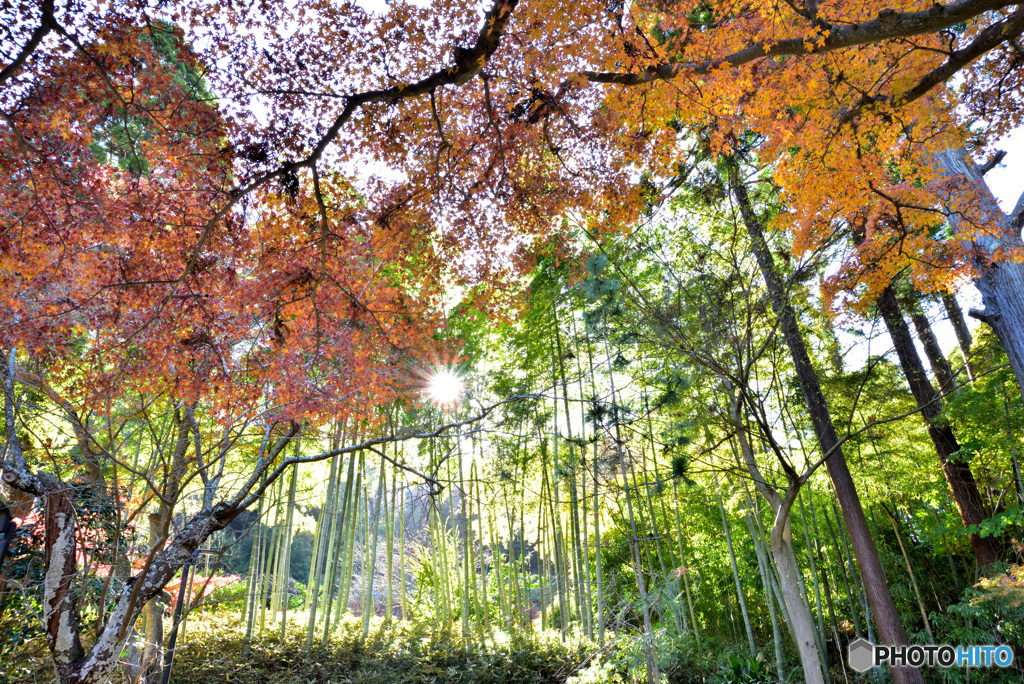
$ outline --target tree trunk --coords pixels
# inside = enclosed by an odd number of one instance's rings
[[[1024,393],[1024,264],[1010,260],[993,260],[998,249],[1024,249],[1020,232],[1011,225],[1009,219],[999,208],[987,187],[977,166],[967,158],[963,149],[949,148],[935,155],[947,176],[963,178],[976,186],[986,204],[989,222],[996,228],[995,234],[979,234],[973,223],[958,213],[951,213],[948,220],[957,233],[958,238],[972,243],[977,252],[975,285],[982,295],[984,310],[972,310],[968,313],[991,326],[1005,351],[1020,388]]]
[[[145,625],[144,633],[145,645],[142,655],[139,682],[146,682],[152,680],[159,672],[159,664],[162,660],[162,647],[164,636],[163,614],[166,606],[162,594],[147,602],[143,610]],[[159,513],[153,513],[148,516],[149,524],[149,539],[151,547],[161,543],[164,529],[164,517]]]
[[[250,529],[249,534],[254,536],[251,546],[248,579],[248,592],[246,602],[243,610],[242,621],[246,623],[246,630],[244,640],[243,656],[247,656],[251,645],[254,623],[254,619],[259,599],[257,586],[260,578],[259,567],[262,556],[261,551],[263,544],[262,523],[264,496],[260,496],[255,521]]]
[[[598,451],[598,440],[595,438],[591,458],[593,478],[593,518],[595,558],[595,578],[597,586],[597,597],[596,620],[598,631],[598,644],[603,647],[605,643],[605,605],[601,533],[600,528],[599,474]],[[597,397],[596,377],[594,365],[592,344],[588,341],[587,346],[587,353],[592,400],[592,407],[596,407]],[[595,433],[598,427],[595,423]]]
[[[763,541],[753,517],[753,512],[757,510],[748,489],[745,493],[747,509],[744,513],[744,519],[754,547],[768,611],[773,640],[776,671],[779,684],[783,684],[785,680],[782,636],[775,604],[778,599],[774,594],[773,588],[768,574],[772,572],[770,564],[763,547]]]
[[[743,459],[743,465],[751,477],[757,490],[770,505],[774,513],[773,524],[769,534],[769,545],[778,575],[779,587],[778,592],[783,598],[780,604],[786,614],[787,621],[798,650],[807,684],[824,684],[826,676],[809,605],[806,600],[792,542],[791,527],[792,506],[802,484],[794,474],[787,475],[788,487],[783,497],[766,481],[761,473],[746,433],[742,427],[744,423],[741,405],[732,387],[727,384],[730,402],[730,412]]]
[[[366,567],[364,573],[364,585],[366,589],[366,599],[363,617],[363,634],[364,638],[368,635],[371,617],[375,615],[376,608],[375,603],[374,589],[379,537],[379,523],[381,510],[385,503],[384,497],[386,486],[384,463],[382,459],[380,466],[374,511],[372,523],[369,519],[369,508],[367,508],[367,523],[373,527],[367,527],[367,538]],[[372,542],[370,541],[372,533]]]
[[[405,493],[406,489],[405,482],[405,476],[403,472],[401,481],[400,500],[397,520],[398,522],[399,563],[400,579],[400,592],[401,620],[408,620],[409,618],[407,607],[407,587],[406,568],[405,545],[405,522],[406,506]]]
[[[583,624],[584,634],[591,635],[589,600],[589,587],[584,599],[582,575],[585,571],[584,554],[581,538],[582,531],[579,512],[579,497],[576,477],[577,471],[577,459],[572,428],[572,413],[569,406],[568,387],[564,361],[565,356],[558,325],[557,308],[553,311],[554,325],[554,333],[557,355],[557,368],[562,390],[563,407],[565,416],[569,454],[570,525],[573,544],[575,592],[577,607]]]
[[[971,310],[969,314],[991,325],[1005,352],[1020,387],[1024,393],[1024,263],[1006,262],[997,262],[987,266],[983,274],[975,280],[975,285],[982,294],[982,300],[985,307],[984,311]]]
[[[653,634],[650,609],[639,549],[638,535],[626,465],[626,457],[618,417],[614,421],[615,433],[615,441],[622,481],[625,491],[631,539],[630,540],[631,553],[638,591],[642,604],[643,626],[644,634],[643,638],[648,684],[658,684],[660,677],[654,653]],[[612,403],[617,406],[618,399],[608,341],[606,321],[603,331],[605,353],[608,369]]]
[[[915,597],[918,608],[922,618],[925,629],[931,643],[935,643],[935,639],[928,616],[928,612],[923,601],[920,591],[910,560],[898,529],[896,518],[886,509],[883,503],[883,508],[890,519],[908,574]]]
[[[292,467],[292,472],[287,505],[287,513],[285,523],[284,559],[282,573],[284,580],[284,586],[281,599],[282,620],[281,625],[281,640],[285,639],[287,627],[288,610],[290,599],[291,580],[290,582],[292,533],[297,485],[298,464]],[[296,456],[299,452],[298,441],[296,441]]]
[[[727,518],[721,495],[717,473],[714,473],[714,481],[717,504],[719,509],[731,565],[733,577],[751,656],[755,656],[757,652],[755,641],[740,577]]]
[[[948,361],[943,353],[926,314],[915,292],[911,294],[912,298],[907,307],[909,315],[928,359],[937,383],[943,396],[947,395],[955,389],[956,383],[953,373]]]
[[[944,293],[941,298],[949,321],[954,330],[969,379],[972,384],[975,380],[975,374],[971,359],[971,347],[973,342],[971,333],[966,323],[963,312],[954,294]]]
[[[782,595],[788,607],[793,630],[804,671],[805,684],[824,684],[825,679],[818,650],[814,622],[809,609],[805,603],[798,577],[799,572],[792,543],[789,511],[777,517],[770,534],[770,546],[779,574]]]
[[[361,497],[363,467],[362,466],[364,458],[363,452],[359,452],[359,464],[355,464],[355,453],[350,463],[349,478],[346,483],[346,487],[351,488],[351,497],[345,554],[342,560],[342,585],[339,589],[339,599],[333,621],[333,627],[338,625],[341,615],[348,611],[351,592],[354,566],[355,542],[358,526]],[[353,484],[351,475],[354,468],[355,472],[355,479]]]
[[[308,611],[307,631],[304,649],[309,650],[313,643],[316,625],[316,618],[320,600],[321,585],[326,564],[325,557],[328,553],[328,547],[331,541],[331,523],[334,513],[334,508],[337,497],[335,490],[338,484],[337,476],[339,457],[335,456],[331,461],[326,498],[318,516],[314,537],[314,552],[311,560],[310,573],[307,583],[306,604]]]
[[[78,630],[77,592],[75,586],[77,571],[76,525],[74,508],[67,489],[60,489],[45,496],[44,585],[43,620],[58,682],[65,682],[74,676],[74,665],[84,654]]]
[[[810,573],[813,585],[815,600],[815,611],[817,619],[817,631],[819,651],[822,659],[822,665],[826,679],[831,681],[829,674],[827,657],[826,638],[822,601],[821,586],[814,548],[808,528],[802,493],[798,495],[800,510],[801,520],[809,562]]]
[[[878,307],[894,344],[905,376],[927,426],[928,432],[941,462],[941,466],[964,525],[968,527],[980,524],[986,517],[976,482],[968,464],[954,456],[960,447],[949,424],[941,415],[941,399],[926,376],[908,327],[902,316],[895,296],[891,288],[886,288],[878,300]],[[983,538],[973,533],[970,538],[974,553],[980,566],[985,566],[999,559],[998,547],[993,537]]]
[[[773,309],[779,320],[779,326],[789,350],[814,430],[823,454],[827,456],[825,463],[836,492],[846,526],[856,553],[856,559],[883,643],[907,646],[908,641],[894,604],[875,546],[872,540],[854,483],[844,456],[815,370],[810,360],[795,313],[787,298],[787,293],[764,237],[760,221],[754,212],[745,188],[739,178],[735,162],[728,161],[729,181],[751,240],[751,245],[769,293]],[[923,684],[924,680],[919,670],[911,667],[893,667],[892,671],[895,684]]]

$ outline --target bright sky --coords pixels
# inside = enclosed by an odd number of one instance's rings
[[[986,176],[986,180],[1004,211],[1011,211],[1020,195],[1024,190],[1024,129],[1019,128],[1003,139],[997,147],[1008,153],[1002,164],[990,171]]]

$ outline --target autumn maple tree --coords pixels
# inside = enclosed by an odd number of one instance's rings
[[[790,232],[796,252],[809,251],[862,218],[866,237],[850,255],[835,302],[857,306],[876,297],[905,269],[924,292],[948,289],[967,276],[976,280],[988,307],[977,315],[993,326],[1024,386],[1024,298],[1019,212],[1005,217],[986,194],[975,159],[993,139],[1017,125],[1024,9],[1003,1],[771,3],[484,2],[470,11],[461,3],[390,3],[386,12],[369,11],[356,2],[109,4],[44,0],[5,6],[0,77],[0,158],[6,177],[0,233],[0,333],[7,412],[3,481],[46,502],[48,569],[73,576],[75,559],[68,489],[17,445],[14,387],[19,383],[49,396],[100,458],[115,458],[89,429],[88,414],[106,414],[127,392],[166,396],[180,439],[168,459],[171,470],[202,460],[195,410],[217,422],[268,425],[250,477],[218,505],[212,499],[184,529],[155,535],[148,567],[118,600],[115,618],[88,651],[69,633],[74,589],[58,582],[46,585],[51,644],[60,682],[100,682],[112,669],[143,602],[154,597],[203,539],[255,501],[264,476],[280,476],[283,450],[303,429],[374,417],[374,407],[407,398],[425,364],[458,353],[435,339],[450,287],[473,293],[485,310],[531,264],[537,245],[552,245],[566,215],[595,231],[627,232],[653,193],[639,178],[672,179],[696,129],[724,156],[750,131],[761,136],[755,154],[782,190],[773,228]],[[181,484],[172,477],[154,490],[173,503]],[[943,220],[953,234],[937,238]]]

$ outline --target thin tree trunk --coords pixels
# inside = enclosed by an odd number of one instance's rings
[[[340,576],[345,567],[346,551],[346,544],[348,536],[348,529],[351,524],[354,495],[353,488],[356,454],[352,453],[349,457],[349,463],[344,483],[344,493],[341,498],[340,509],[336,517],[335,532],[332,536],[333,551],[329,556],[330,571],[327,584],[327,604],[324,612],[323,635],[322,645],[326,646],[330,640],[332,621],[336,622],[336,616],[340,613],[342,588],[338,580],[345,581]],[[339,470],[339,479],[335,492],[335,500],[339,498],[338,490],[341,486],[341,475]]]
[[[338,461],[338,457],[334,457],[331,461],[326,498],[319,514],[315,531],[313,557],[311,561],[310,576],[307,584],[306,601],[308,612],[307,631],[305,643],[305,649],[311,649],[316,626],[316,618],[320,597],[320,592],[329,541],[334,503],[336,496]]]
[[[251,549],[249,571],[249,592],[246,603],[247,611],[243,611],[242,620],[246,622],[246,631],[244,641],[243,655],[248,655],[252,639],[256,609],[259,599],[259,592],[257,588],[260,578],[259,568],[262,555],[261,550],[263,536],[261,523],[263,512],[264,496],[260,495],[258,502],[257,513],[253,527],[256,532]]]
[[[819,653],[822,660],[822,668],[827,683],[831,681],[828,664],[824,623],[820,585],[815,554],[808,529],[802,494],[802,490],[798,495],[798,501],[800,508],[800,515],[809,562],[815,598],[815,612],[817,619],[817,638]],[[806,602],[810,609],[809,598]],[[806,586],[803,587],[806,596]]]
[[[471,532],[468,527],[467,514],[466,490],[463,469],[463,456],[461,442],[461,435],[457,435],[458,474],[459,480],[460,521],[462,548],[461,568],[462,572],[462,586],[460,592],[460,598],[462,629],[463,640],[469,642],[471,637],[469,619],[470,572],[469,567],[471,551]]]
[[[594,496],[593,517],[595,543],[595,569],[597,588],[597,619],[599,643],[603,648],[605,642],[605,603],[600,525],[599,476],[598,453],[598,444],[595,438],[592,457]],[[588,361],[593,399],[593,406],[596,407],[597,397],[596,375],[594,365],[592,346],[588,340],[587,349]]]
[[[299,465],[295,464],[292,468],[292,475],[289,490],[286,519],[285,523],[286,537],[284,551],[285,562],[282,574],[284,575],[284,590],[281,602],[282,609],[281,636],[283,642],[287,629],[288,606],[290,598],[290,583],[292,532]],[[299,452],[299,440],[296,440],[296,456]]]
[[[895,296],[891,288],[887,288],[878,299],[878,306],[894,344],[903,371],[924,420],[950,490],[965,527],[977,526],[987,518],[973,474],[968,463],[956,457],[960,447],[948,422],[941,414],[941,399],[926,376],[908,327],[902,316]],[[1000,555],[996,541],[993,537],[983,538],[975,532],[969,535],[972,547],[979,565],[983,567],[997,561]]]
[[[951,367],[943,352],[933,331],[927,315],[921,304],[916,292],[911,292],[912,298],[907,307],[908,313],[920,341],[925,352],[942,395],[947,395],[954,391],[956,383]]]
[[[393,618],[393,586],[395,527],[394,520],[396,509],[397,485],[397,468],[392,470],[391,503],[385,519],[386,533],[387,557],[386,565],[387,569],[387,575],[385,601],[385,619],[389,621]]]
[[[824,560],[823,569],[821,576],[824,587],[824,593],[829,613],[831,630],[836,648],[841,660],[843,649],[839,634],[839,630],[835,606],[832,595],[832,583],[829,579],[829,570],[834,572],[834,568],[829,562],[827,553],[821,546],[821,536],[818,525],[816,508],[813,493],[809,496],[812,523],[814,532],[814,542],[816,550]]]
[[[402,620],[408,620],[409,618],[407,607],[407,586],[406,567],[405,544],[405,524],[406,502],[405,495],[406,489],[405,476],[403,472],[401,476],[400,507],[397,518],[399,527],[398,534],[399,550],[400,580],[400,596],[401,616]]]
[[[889,518],[907,569],[908,574],[915,596],[917,605],[923,621],[930,643],[935,644],[935,639],[928,616],[927,610],[924,604],[916,578],[906,550],[898,530],[897,522],[893,514],[883,505],[883,509]]]
[[[779,684],[784,684],[785,680],[784,669],[783,644],[782,636],[775,604],[782,597],[776,597],[768,573],[772,572],[769,561],[766,555],[761,537],[751,511],[756,510],[753,500],[748,491],[745,493],[747,509],[744,513],[744,519],[753,543],[758,562],[758,566],[769,614],[769,618],[772,631],[776,669]]]
[[[697,645],[701,646],[700,626],[697,620],[690,588],[689,577],[691,569],[687,562],[684,547],[684,541],[681,529],[682,528],[678,502],[679,498],[677,483],[673,478],[673,497],[675,501],[674,512],[680,563],[680,572],[686,597],[686,601],[692,627]]]
[[[864,633],[861,624],[859,607],[855,601],[850,582],[852,560],[849,556],[846,547],[845,537],[840,541],[833,530],[830,517],[827,508],[821,512],[834,547],[839,555],[841,576],[850,613],[856,636],[860,639]]]
[[[948,318],[954,330],[965,366],[969,380],[973,386],[975,380],[975,373],[971,358],[972,335],[966,323],[963,312],[954,294],[948,293],[943,293],[941,298]]]
[[[576,479],[577,463],[568,395],[568,385],[564,361],[564,355],[557,319],[557,309],[554,323],[558,370],[561,382],[569,452],[570,522],[573,543],[574,561],[575,595],[578,612],[582,620],[585,634],[591,634],[589,614],[589,597],[584,603],[582,584],[580,574],[585,566],[581,538],[581,530],[579,512],[579,500]]]
[[[385,505],[385,493],[386,485],[384,464],[382,460],[380,466],[376,498],[372,522],[369,522],[369,509],[367,509],[368,524],[373,527],[367,529],[367,561],[364,576],[364,584],[366,588],[366,599],[363,618],[363,634],[364,638],[368,635],[371,617],[375,614],[375,604],[374,589],[379,533],[379,522],[381,510]],[[372,543],[370,540],[372,533]]]
[[[680,607],[677,600],[672,600],[670,605],[679,635],[683,636],[689,629],[686,607]],[[674,564],[671,549],[671,542],[668,546],[669,564],[674,566],[672,570],[666,572],[665,577],[666,586],[671,587],[678,598],[681,581],[676,569],[683,564],[680,556],[679,566]],[[648,429],[651,445],[652,461],[656,478],[659,470],[659,465],[653,440],[653,426],[650,419],[650,413],[648,413]],[[670,518],[664,497],[660,498],[662,518],[666,527],[670,525]],[[667,537],[671,540],[671,535],[667,532]]]
[[[648,684],[658,684],[660,677],[654,653],[653,634],[649,601],[641,562],[636,521],[634,514],[629,480],[627,472],[625,451],[619,423],[620,423],[617,410],[614,423],[616,449],[618,453],[621,478],[625,491],[631,538],[630,543],[634,570],[642,607],[644,634],[644,650],[647,669]],[[607,334],[607,321],[603,327],[605,353],[608,369],[612,404],[617,407],[618,399],[609,349]]]
[[[564,539],[562,531],[559,490],[559,484],[561,477],[559,455],[560,437],[558,427],[558,399],[557,382],[555,382],[553,392],[553,416],[552,420],[553,448],[553,470],[548,481],[551,488],[549,503],[551,516],[552,536],[552,544],[554,553],[555,581],[557,589],[559,605],[559,623],[563,638],[567,635],[570,612],[566,586],[568,582],[567,563],[564,551]]]
[[[751,656],[756,655],[757,649],[743,591],[730,531],[726,514],[721,495],[717,472],[714,476],[715,493],[723,528],[739,605],[743,620]]]
[[[768,289],[773,308],[779,320],[779,326],[790,352],[812,424],[823,454],[827,456],[825,463],[836,492],[846,525],[856,552],[856,558],[875,620],[885,644],[908,645],[908,641],[890,592],[876,549],[870,535],[858,495],[842,450],[815,370],[811,362],[795,313],[764,237],[760,221],[754,211],[733,161],[727,161],[729,181],[751,240],[751,245]],[[912,667],[893,667],[892,672],[896,684],[925,684],[920,670]]]
[[[343,562],[344,574],[342,578],[343,588],[340,592],[341,596],[334,619],[334,625],[337,625],[342,614],[349,609],[355,556],[355,542],[358,526],[362,486],[364,452],[359,452],[359,463],[355,470],[355,482],[352,486],[352,500],[349,518],[347,548]]]

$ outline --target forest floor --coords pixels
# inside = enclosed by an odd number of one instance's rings
[[[451,632],[439,631],[431,623],[373,620],[365,639],[360,618],[345,618],[326,646],[317,641],[309,651],[305,647],[305,614],[296,615],[282,640],[279,624],[268,625],[261,637],[253,639],[247,654],[244,639],[245,626],[238,613],[204,614],[190,620],[175,655],[172,680],[173,684],[205,684],[215,682],[247,684],[470,684],[609,684],[630,681],[628,660],[622,661],[626,650],[617,642],[603,648],[584,639],[564,644],[555,632],[525,633],[509,637],[500,635],[481,644],[464,642],[456,624]]]

